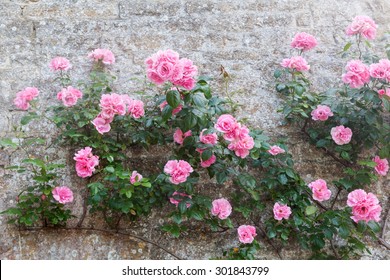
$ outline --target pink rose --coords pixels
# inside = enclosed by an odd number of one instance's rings
[[[50,62],[49,66],[52,71],[66,71],[70,69],[71,69],[71,65],[68,59],[67,59],[63,57],[54,57]]]
[[[201,143],[215,145],[218,141],[218,137],[216,133],[213,133],[204,135],[204,131],[206,131],[206,129],[203,129],[200,134],[199,138]]]
[[[63,204],[69,203],[73,201],[73,193],[68,187],[64,186],[59,186],[61,187],[55,187],[52,191],[53,198],[60,203]]]
[[[280,204],[277,201],[274,205],[273,209],[274,217],[277,220],[288,219],[292,212],[290,207],[286,205]]]
[[[304,71],[308,71],[310,68],[310,66],[309,66],[304,58],[300,56],[295,56],[288,59],[283,59],[281,66],[287,68],[301,72]]]
[[[92,148],[88,147],[85,147],[85,148],[78,151],[73,159],[76,161],[76,171],[78,176],[83,178],[90,177],[93,173],[95,171],[95,167],[99,164],[99,157],[92,154]]]
[[[194,87],[196,82],[194,78],[197,74],[197,68],[193,63],[191,60],[184,58],[180,59],[175,68],[174,71],[173,75],[171,77],[171,82],[175,85],[181,86],[188,90],[190,90]]]
[[[166,163],[166,164],[164,168],[164,172],[170,175],[170,182],[177,185],[177,184],[184,183],[187,179],[187,178],[193,171],[193,169],[189,163],[183,160],[171,160]]]
[[[210,167],[210,166],[216,162],[216,156],[213,154],[210,158],[204,161],[201,158],[201,167],[206,168]]]
[[[350,36],[353,35],[360,34],[364,37],[369,40],[371,40],[375,39],[377,26],[373,20],[370,17],[366,16],[356,16],[351,24],[347,27],[346,32],[346,34]]]
[[[137,119],[145,115],[144,107],[144,103],[142,101],[138,100],[132,100],[132,101],[129,105],[128,110],[129,114],[134,118]]]
[[[256,229],[254,226],[246,225],[241,225],[237,230],[240,242],[247,244],[249,244],[253,242],[254,238],[257,234],[256,233]]]
[[[221,198],[222,199],[217,199],[212,202],[212,206],[211,213],[213,216],[218,216],[218,218],[222,220],[228,218],[230,215],[232,211],[232,208],[228,200]]]
[[[390,88],[385,88],[387,89],[382,89],[378,90],[379,97],[382,98],[382,96],[386,96],[390,97]]]
[[[224,139],[228,141],[238,141],[248,136],[249,134],[249,129],[244,125],[239,124],[241,123],[236,123],[235,125],[230,132],[226,132],[223,136]]]
[[[170,202],[175,205],[176,205],[177,208],[178,204],[183,200],[179,198],[182,197],[187,197],[191,199],[192,197],[190,195],[183,193],[182,193],[175,191],[172,195],[172,197],[170,197]],[[188,209],[191,205],[190,203],[186,202],[186,206]]]
[[[252,137],[248,135],[244,138],[239,140],[240,141],[233,142],[228,145],[228,149],[232,150],[235,152],[236,156],[243,158],[247,157],[249,155],[249,151],[254,147],[254,141]]]
[[[14,105],[19,109],[24,110],[28,110],[30,105],[28,101],[22,97],[17,95],[17,96],[14,100]]]
[[[236,126],[237,122],[235,118],[232,116],[228,114],[223,114],[218,118],[217,122],[214,127],[215,127],[215,129],[223,133],[227,133],[233,131]]]
[[[190,130],[184,133],[182,132],[180,128],[178,128],[175,132],[173,136],[174,142],[176,142],[178,144],[182,145],[184,141],[184,139],[192,135],[192,131]]]
[[[284,153],[285,151],[285,150],[276,145],[272,146],[271,147],[268,151],[268,153],[269,153],[274,156],[279,155],[277,154]]]
[[[111,129],[110,123],[111,123],[110,119],[106,119],[101,117],[101,115],[99,115],[99,116],[95,118],[92,122],[92,123],[100,134],[103,134],[109,132]]]
[[[103,64],[109,65],[115,63],[115,57],[113,53],[110,50],[106,49],[95,49],[95,50],[88,54],[88,57],[93,60],[96,61],[102,61]]]
[[[311,35],[307,33],[303,32],[296,34],[291,43],[291,47],[294,48],[304,51],[310,50],[310,49],[314,48],[317,44],[317,40]]]
[[[379,156],[375,156],[373,159],[374,162],[376,163],[375,170],[378,174],[382,176],[386,176],[389,169],[389,164],[387,159],[381,159]]]
[[[141,174],[136,171],[133,171],[131,176],[130,179],[131,184],[133,184],[140,181],[143,177]]]
[[[327,188],[326,180],[325,182],[323,179],[319,179],[310,183],[309,183],[308,187],[312,190],[313,194],[313,199],[321,202],[329,199],[331,195],[331,191]]]
[[[37,88],[33,87],[28,87],[23,90],[17,93],[16,97],[14,100],[14,105],[19,109],[23,110],[27,110],[28,109],[30,105],[29,102],[31,101],[39,95],[39,92]]]
[[[64,106],[69,107],[74,106],[77,102],[77,100],[83,96],[82,92],[77,89],[76,89],[71,86],[66,87],[68,88],[63,88],[57,95],[57,99],[63,102]]]
[[[386,82],[390,82],[390,60],[386,59],[380,59],[378,63],[372,64],[370,65],[369,70],[370,76],[373,78],[375,78],[383,80]]]
[[[351,219],[355,221],[356,223],[362,220],[367,222],[373,220],[377,222],[380,220],[380,216],[382,208],[379,204],[379,201],[375,195],[371,193],[367,193],[361,189],[357,189],[348,194],[347,206],[352,207],[352,214]]]
[[[129,97],[127,96],[121,95],[114,93],[110,93],[112,94],[104,94],[102,95],[100,100],[101,116],[106,119],[110,119],[114,117],[116,115],[125,115],[127,106],[126,105],[128,101],[129,103]]]
[[[363,86],[370,81],[370,73],[368,67],[359,60],[352,60],[347,63],[346,69],[348,71],[346,73],[342,75],[342,81],[347,84],[352,88],[359,88]]]
[[[342,145],[347,144],[351,141],[352,135],[352,131],[350,128],[342,126],[333,127],[331,130],[331,134],[332,138],[337,145]]]
[[[322,121],[326,121],[328,118],[329,117],[333,116],[333,114],[331,110],[328,106],[324,105],[318,105],[316,109],[314,109],[311,113],[312,119],[316,121],[318,120]]]

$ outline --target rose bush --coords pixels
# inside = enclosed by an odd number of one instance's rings
[[[319,44],[313,35],[299,32],[293,39],[291,47],[298,51],[298,55],[282,61],[283,70],[276,70],[277,91],[284,95],[285,103],[282,111],[288,121],[298,124],[311,141],[345,166],[345,177],[336,179],[328,185],[338,189],[334,195],[324,180],[320,179],[310,183],[304,181],[294,168],[294,163],[286,145],[281,141],[271,144],[262,131],[251,129],[234,116],[235,103],[212,95],[208,77],[197,76],[199,70],[192,61],[171,50],[158,51],[145,60],[145,73],[149,81],[148,90],[154,90],[157,94],[144,102],[130,94],[113,92],[114,77],[108,67],[116,61],[113,53],[107,49],[96,49],[88,55],[93,65],[88,80],[75,84],[70,74],[71,64],[66,58],[56,57],[50,63],[50,67],[57,76],[54,80],[59,82],[57,93],[58,104],[49,108],[38,108],[39,97],[37,88],[28,88],[18,93],[14,103],[20,110],[29,110],[21,120],[21,127],[44,118],[52,121],[61,130],[56,144],[69,148],[74,156],[74,168],[77,175],[85,181],[85,199],[92,212],[101,212],[109,227],[117,228],[121,221],[137,219],[164,205],[171,208],[161,229],[178,238],[193,222],[217,232],[237,231],[239,245],[224,252],[222,258],[237,259],[253,259],[260,248],[260,239],[267,240],[280,256],[280,248],[294,241],[312,253],[312,258],[350,258],[367,248],[362,240],[365,234],[377,239],[382,208],[377,196],[363,191],[378,178],[373,171],[382,176],[388,173],[389,139],[388,127],[383,120],[384,110],[389,110],[387,64],[384,59],[368,67],[359,60],[350,61],[342,80],[346,85],[340,89],[332,89],[328,95],[311,92],[309,80],[301,73],[311,69],[302,55]],[[65,187],[57,183],[58,175],[54,170],[65,166],[30,156],[28,142],[3,138],[0,144],[7,149],[23,149],[28,157],[19,165],[8,167],[19,172],[32,172],[34,184],[20,192],[17,205],[3,212],[12,216],[10,222],[22,226],[65,226],[67,220],[73,217],[66,205],[73,202],[73,187],[70,181]],[[156,163],[158,172],[153,173],[150,168],[129,168],[127,151],[137,146],[147,149],[154,145],[167,146],[172,150],[164,163]],[[230,184],[229,197],[210,197],[198,187],[201,176],[207,176],[219,185]],[[373,39],[377,26],[365,18],[357,18],[349,28],[347,34]],[[359,158],[363,149],[376,147],[374,160],[363,160]],[[344,203],[335,205],[340,193],[349,193]],[[29,140],[45,146],[44,139]],[[230,75],[224,74],[225,83]]]

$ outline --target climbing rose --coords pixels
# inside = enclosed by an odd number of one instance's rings
[[[176,197],[182,196],[180,197],[189,197],[191,199],[192,197],[190,195],[183,193],[175,191],[172,195],[172,197],[170,197],[170,202],[175,205],[176,205],[176,208],[181,201],[181,199]],[[186,208],[188,208],[192,205],[188,202],[186,202]]]
[[[103,118],[111,118],[115,116],[116,115],[125,115],[126,113],[126,107],[128,100],[125,96],[125,98],[121,95],[114,93],[110,93],[112,94],[103,94],[101,97],[100,102],[101,114]]]
[[[137,119],[145,115],[144,107],[144,103],[142,101],[138,100],[131,100],[131,101],[128,106],[128,112],[133,118]]]
[[[355,221],[356,223],[360,221],[365,221],[367,222],[373,220],[377,222],[380,220],[380,216],[382,208],[379,204],[379,201],[375,195],[371,193],[367,193],[361,189],[357,189],[348,194],[347,206],[352,207],[352,214],[351,219]]]
[[[269,154],[270,152],[270,154],[275,156],[276,155],[281,154],[279,153],[284,153],[285,151],[285,150],[276,145],[272,146],[271,147],[268,151]]]
[[[141,174],[136,171],[133,171],[131,176],[130,179],[131,184],[135,184],[133,183],[138,182],[144,177]]]
[[[73,193],[68,187],[64,186],[59,186],[61,187],[55,187],[52,191],[53,198],[60,203],[63,204],[69,203],[73,201]]]
[[[28,109],[30,105],[29,102],[39,95],[39,92],[37,88],[33,87],[28,87],[23,90],[17,93],[16,97],[14,100],[14,105],[19,109],[23,110],[27,110]]]
[[[282,63],[281,64],[282,67],[289,68],[293,70],[295,69],[295,70],[300,72],[304,71],[308,71],[310,68],[310,66],[309,66],[304,58],[300,56],[295,56],[288,59],[283,59]]]
[[[352,60],[347,63],[347,64],[345,68],[347,72],[346,73],[342,75],[342,81],[347,84],[352,88],[359,88],[370,81],[370,73],[368,67],[359,60]]]
[[[211,213],[213,216],[218,216],[219,219],[225,219],[231,214],[232,210],[231,203],[230,205],[229,201],[223,198],[219,199],[217,199],[212,202],[212,206]]]
[[[291,43],[291,47],[294,48],[304,51],[310,50],[316,46],[317,46],[317,41],[314,36],[304,32],[302,32],[296,34]]]
[[[332,138],[337,145],[342,145],[347,144],[351,141],[352,135],[352,131],[350,128],[342,126],[333,127],[331,130],[331,134]]]
[[[232,142],[228,145],[228,149],[233,150],[238,157],[244,158],[249,155],[249,151],[254,147],[254,141],[252,137],[248,135],[245,136],[245,137],[236,141]]]
[[[291,208],[288,206],[283,204],[279,204],[277,201],[274,205],[273,209],[274,217],[277,220],[288,219],[292,212],[291,213]]]
[[[103,64],[109,65],[115,63],[115,57],[113,53],[110,50],[106,49],[95,49],[95,50],[88,54],[88,57],[93,60],[96,61],[102,61]]]
[[[326,121],[328,118],[329,117],[333,116],[333,114],[331,110],[328,106],[324,105],[318,105],[316,109],[314,109],[311,113],[312,119],[316,121]]]
[[[376,163],[375,170],[378,174],[382,176],[386,176],[389,169],[389,164],[387,159],[381,159],[379,156],[375,156],[373,159],[374,162]]]
[[[377,26],[373,20],[370,17],[366,16],[356,16],[351,24],[347,27],[346,32],[346,34],[350,36],[353,35],[360,34],[364,37],[369,40],[371,40],[375,39]]]
[[[72,65],[70,64],[69,60],[63,57],[54,57],[50,62],[49,66],[52,71],[66,71],[70,69]]]
[[[383,80],[386,82],[390,82],[390,60],[386,59],[382,59],[377,63],[371,64],[369,67],[369,72],[371,77]]]
[[[176,185],[182,183],[186,181],[188,176],[190,176],[190,173],[193,172],[193,169],[189,163],[183,160],[169,160],[166,164],[164,168],[164,172],[169,175],[170,175],[170,179],[171,183],[176,184]]]
[[[68,86],[67,88],[63,88],[57,95],[57,99],[61,101],[62,101],[64,106],[69,107],[74,106],[79,98],[82,98],[83,95],[81,91],[72,87],[73,86]]]
[[[228,133],[234,130],[236,126],[237,122],[235,118],[232,116],[228,114],[222,114],[218,119],[216,124],[215,125],[215,129],[220,132],[224,133]]]
[[[102,117],[100,113],[92,122],[92,123],[100,134],[103,134],[110,131],[111,129],[110,123],[112,122],[113,118],[109,118],[107,119]]]
[[[184,139],[192,135],[192,131],[190,130],[184,133],[182,132],[180,128],[178,128],[174,133],[173,138],[176,143],[182,145],[184,141]]]
[[[322,179],[319,179],[310,183],[309,183],[308,187],[312,190],[313,194],[313,199],[321,202],[329,199],[331,195],[331,192],[327,187],[326,181]]]
[[[76,161],[76,171],[78,176],[83,178],[90,177],[95,170],[95,168],[99,163],[99,157],[92,154],[92,148],[88,147],[85,147],[85,148],[78,151],[73,159]]]
[[[257,234],[256,233],[256,229],[254,226],[246,225],[241,225],[237,230],[240,242],[247,244],[249,244],[253,242],[254,238]]]
[[[210,158],[204,161],[201,158],[201,167],[205,168],[209,167],[216,162],[216,156],[213,154]]]
[[[201,143],[215,145],[217,143],[218,139],[218,137],[216,133],[206,134],[205,136],[204,132],[207,129],[203,129],[200,134],[199,138]]]

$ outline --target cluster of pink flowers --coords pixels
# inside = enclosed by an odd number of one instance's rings
[[[172,195],[173,196],[169,198],[171,199],[169,199],[172,204],[176,205],[177,208],[178,204],[182,201],[180,198],[177,197],[187,197],[191,199],[192,198],[191,195],[190,195],[183,193],[175,191]],[[186,206],[188,209],[191,205],[190,203],[186,202]]]
[[[78,99],[82,98],[83,95],[81,91],[72,87],[73,86],[68,86],[67,88],[63,88],[57,95],[57,99],[61,101],[62,101],[64,106],[69,107],[74,106],[77,102]]]
[[[347,144],[351,141],[352,137],[352,133],[353,134],[351,129],[342,125],[341,126],[337,126],[332,128],[331,131],[331,136],[334,141],[337,145],[342,145]]]
[[[281,153],[285,153],[285,150],[280,147],[276,145],[272,146],[271,147],[267,152],[274,156],[275,156]]]
[[[75,165],[76,171],[78,176],[83,178],[90,177],[95,170],[95,168],[99,163],[99,157],[92,154],[92,148],[88,147],[85,147],[85,148],[78,151],[73,159],[76,161],[76,167]]]
[[[72,65],[70,64],[69,60],[63,57],[54,57],[50,62],[49,66],[52,71],[66,71],[70,69],[71,69]]]
[[[386,176],[389,170],[389,164],[387,159],[382,159],[378,156],[375,156],[373,159],[374,162],[376,163],[375,170],[378,174],[382,176]]]
[[[327,200],[331,197],[331,191],[327,188],[327,184],[325,180],[321,179],[319,179],[317,180],[312,182],[308,184],[308,186],[312,191],[313,195],[313,199],[321,202]]]
[[[174,115],[181,111],[183,107],[182,103],[181,105],[180,103],[174,110],[173,108],[172,114]],[[169,102],[166,101],[162,102],[159,106],[161,111],[163,111],[163,109],[169,104],[167,103]]]
[[[317,46],[317,41],[315,37],[309,34],[304,32],[299,32],[301,33],[297,33],[293,39],[290,45],[293,48],[304,51],[308,51],[308,50],[312,49]]]
[[[130,183],[133,184],[142,180],[143,176],[139,173],[137,171],[133,171],[130,178]]]
[[[347,84],[352,88],[359,88],[370,81],[370,74],[369,69],[362,61],[358,60],[352,60],[347,63],[346,69],[346,73],[342,75],[342,81]]]
[[[135,100],[131,99],[128,95],[121,95],[114,93],[110,94],[103,94],[100,101],[100,105],[101,111],[99,114],[92,122],[100,134],[103,134],[111,130],[110,124],[114,119],[115,115],[125,115],[126,113],[137,119],[141,117],[145,114],[144,107],[144,103],[139,100]]]
[[[58,186],[60,187],[55,187],[52,191],[53,198],[60,203],[63,204],[69,203],[73,201],[73,192],[66,186]],[[42,195],[42,200],[46,200],[46,196]]]
[[[227,219],[230,215],[232,211],[232,209],[231,205],[227,199],[221,198],[222,199],[217,199],[212,202],[212,206],[211,213],[213,216],[218,216],[219,219],[224,220],[222,219]]]
[[[277,201],[274,205],[273,209],[274,217],[277,220],[288,219],[292,212],[290,207],[284,204],[279,204]]]
[[[184,141],[184,139],[192,135],[192,131],[190,130],[184,133],[182,131],[179,127],[174,133],[173,138],[175,143],[182,145]]]
[[[352,220],[356,222],[363,221],[367,222],[373,220],[377,222],[380,220],[380,216],[382,208],[379,204],[379,201],[375,195],[371,193],[366,193],[363,189],[358,189],[348,194],[348,198],[347,203],[348,206],[352,207],[352,212],[353,216],[351,216]]]
[[[228,145],[228,149],[234,151],[237,156],[243,158],[249,155],[249,151],[254,147],[254,142],[253,138],[249,134],[249,129],[244,125],[240,125],[234,117],[228,114],[223,114],[218,118],[217,122],[214,127],[218,131],[223,133],[223,138],[231,143]]]
[[[254,237],[258,234],[256,234],[256,229],[254,226],[248,225],[241,225],[237,230],[240,242],[244,243],[245,244],[249,244],[253,242],[254,241]]]
[[[353,22],[348,26],[346,30],[346,34],[350,36],[353,35],[359,34],[366,38],[366,39],[371,40],[375,39],[377,26],[373,20],[370,17],[366,16],[356,16],[353,20]]]
[[[188,176],[193,172],[193,169],[189,163],[183,160],[169,160],[164,167],[164,172],[169,175],[170,175],[170,182],[177,185],[186,181]]]
[[[371,64],[369,68],[370,77],[380,79],[388,83],[390,82],[390,60],[386,59],[382,59],[377,63]]]
[[[100,61],[104,64],[109,65],[115,63],[115,57],[113,53],[110,50],[106,49],[95,49],[95,50],[88,54],[88,57],[93,60],[96,61]]]
[[[381,98],[382,96],[386,96],[390,97],[390,88],[385,88],[387,89],[382,89],[378,90],[379,97]]]
[[[333,116],[333,114],[331,110],[328,106],[324,105],[318,105],[316,109],[314,109],[311,113],[312,119],[316,121],[326,121],[329,117]]]
[[[295,56],[288,59],[283,59],[282,63],[281,64],[282,67],[287,68],[301,72],[303,71],[307,71],[310,69],[310,65],[308,65],[306,61],[303,57],[299,56]]]
[[[165,51],[159,51],[151,56],[145,60],[145,62],[147,69],[147,77],[154,83],[158,85],[162,84],[167,81],[171,82],[173,85],[180,86],[190,91],[195,85],[195,80],[194,78],[197,74],[197,68],[191,60],[184,58],[180,59],[178,53],[169,49]]]
[[[17,108],[23,110],[28,110],[29,106],[30,108],[30,104],[29,102],[39,95],[39,92],[37,88],[33,87],[28,87],[23,90],[17,93],[15,100],[14,98],[14,103]]]

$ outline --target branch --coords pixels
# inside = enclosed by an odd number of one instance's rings
[[[330,208],[331,209],[333,209],[334,206],[341,191],[341,188],[338,187],[338,191],[334,199]]]
[[[31,228],[19,229],[19,231],[29,231],[50,230],[73,230],[94,231],[106,233],[115,235],[116,234],[127,236],[140,240],[155,246],[172,256],[179,260],[181,260],[182,259],[167,249],[158,244],[157,243],[139,236],[130,233],[118,231],[109,230],[103,229],[91,228],[83,227],[63,228],[46,228],[38,227],[36,228]]]
[[[384,222],[383,229],[382,227],[381,239],[384,239],[385,237],[385,232],[387,227],[387,223],[390,213],[390,207],[389,207],[386,214]]]
[[[255,222],[253,219],[251,219],[252,221],[259,230],[260,231],[262,232],[265,237],[267,241],[272,247],[275,251],[280,259],[283,260],[283,258],[280,253],[279,249],[275,246],[268,236],[265,231],[260,225],[260,224]]]

